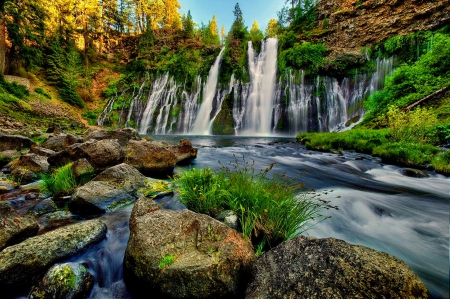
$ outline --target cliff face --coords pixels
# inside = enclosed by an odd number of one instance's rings
[[[437,29],[450,22],[450,0],[425,1],[421,0],[348,0],[341,1],[335,0],[323,0],[318,3],[317,23],[324,29],[317,37],[332,51],[332,56],[344,54],[361,54],[361,47],[369,47],[381,42],[394,35],[405,35],[413,33],[420,30],[428,30]]]

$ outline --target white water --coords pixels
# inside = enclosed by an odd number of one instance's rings
[[[277,65],[277,54],[278,40],[274,37],[261,42],[261,53],[256,56],[250,40],[248,43],[248,49],[249,71],[251,82],[251,91],[245,105],[245,117],[242,124],[241,134],[246,135],[270,135],[272,131],[271,128],[276,81]]]
[[[213,109],[213,101],[216,94],[217,80],[218,78],[219,68],[223,52],[225,48],[222,48],[219,54],[209,72],[206,85],[204,86],[203,100],[193,126],[192,133],[198,135],[210,135],[211,133],[210,129],[212,124],[210,126],[211,117],[211,113]]]

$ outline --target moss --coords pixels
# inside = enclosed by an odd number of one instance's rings
[[[233,100],[234,91],[233,90],[228,94],[226,95],[223,101],[221,109],[214,121],[212,128],[212,133],[215,135],[234,135],[235,132],[232,114]]]
[[[110,211],[115,210],[119,208],[127,205],[134,201],[134,199],[132,198],[128,198],[112,203],[107,209],[107,211]]]
[[[160,180],[146,179],[144,182],[146,186],[145,188],[141,188],[137,191],[146,197],[154,197],[160,194],[162,194],[167,193],[172,191],[172,189],[168,183],[164,181]]]

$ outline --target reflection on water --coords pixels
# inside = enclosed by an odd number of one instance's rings
[[[255,161],[255,169],[264,169],[273,162],[277,162],[273,171],[282,173],[306,183],[307,187],[321,193],[321,198],[328,200],[340,209],[326,211],[333,217],[316,225],[308,234],[317,237],[333,237],[342,239],[350,243],[362,245],[387,252],[405,261],[421,278],[436,298],[449,298],[449,180],[445,176],[429,173],[429,178],[413,178],[402,176],[399,172],[399,167],[382,165],[380,159],[352,152],[345,152],[341,155],[309,151],[299,144],[295,143],[293,138],[216,137],[212,136],[150,136],[155,140],[177,144],[182,137],[191,140],[194,146],[199,147],[197,159],[191,161],[191,165],[198,168],[205,167],[218,168],[236,160]],[[122,262],[129,235],[128,220],[132,205],[121,210],[101,217],[108,227],[107,239],[91,248],[81,255],[70,260],[84,263],[97,280],[90,298],[131,298],[123,282]]]

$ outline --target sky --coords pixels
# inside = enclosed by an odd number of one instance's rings
[[[277,13],[284,6],[285,0],[179,0],[180,6],[181,4],[180,14],[186,14],[189,9],[195,23],[200,25],[202,21],[205,26],[211,20],[213,15],[215,14],[217,19],[219,31],[224,24],[227,34],[230,29],[234,20],[234,16],[233,13],[236,3],[239,3],[245,23],[250,31],[255,18],[259,24],[260,29],[264,32],[270,19],[273,18],[277,19]]]

